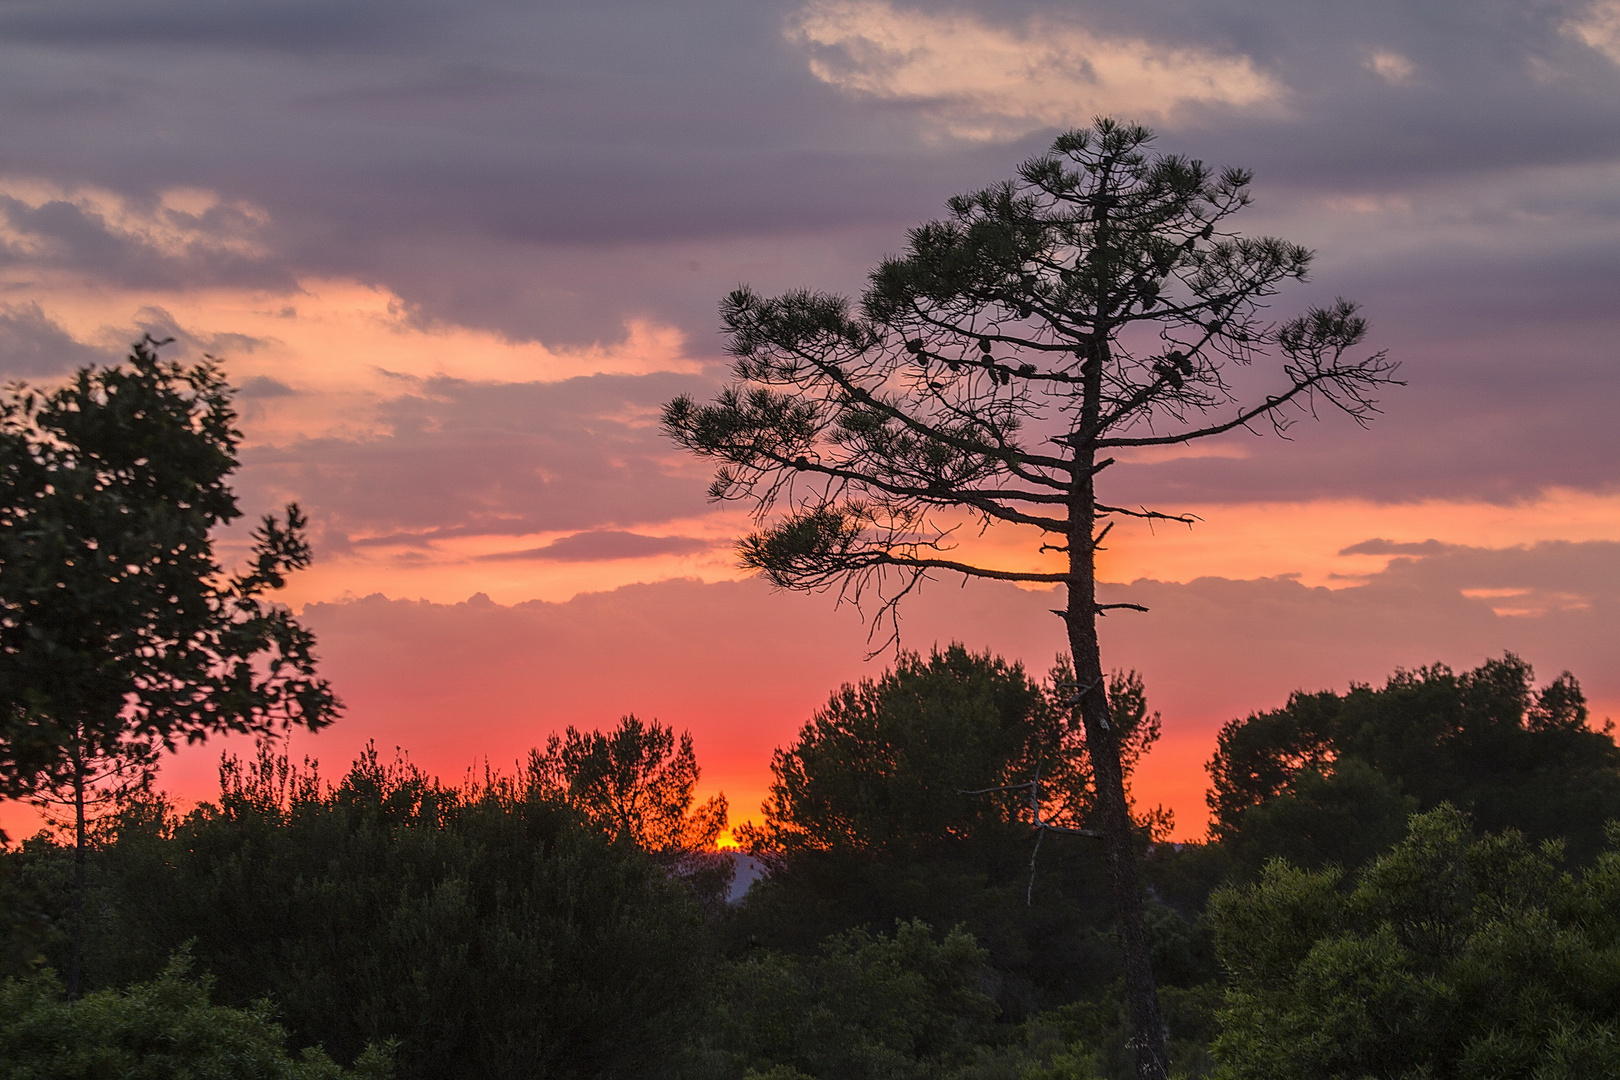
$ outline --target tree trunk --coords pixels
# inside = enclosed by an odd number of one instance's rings
[[[1118,739],[1110,713],[1096,627],[1093,522],[1089,477],[1073,510],[1069,540],[1071,576],[1065,619],[1078,696],[1076,707],[1083,723],[1097,799],[1097,809],[1124,968],[1125,988],[1138,1080],[1166,1080],[1168,1074],[1166,1032],[1159,1009],[1154,976],[1151,968],[1136,858],[1134,828],[1125,794]]]
[[[1124,966],[1125,987],[1139,1080],[1165,1080],[1168,1074],[1165,1032],[1159,1010],[1154,977],[1150,965],[1135,847],[1134,827],[1126,801],[1118,743],[1109,714],[1094,621],[1094,613],[1074,601],[1072,588],[1068,618],[1070,647],[1081,695],[1078,707],[1084,726],[1097,797],[1097,807]]]
[[[75,758],[73,783],[75,822],[74,879],[71,907],[69,952],[67,978],[67,991],[70,1000],[77,1000],[80,995],[81,967],[81,950],[83,934],[83,918],[87,887],[86,853],[85,772],[81,761]]]

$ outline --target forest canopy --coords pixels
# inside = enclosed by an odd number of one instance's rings
[[[1537,689],[1530,665],[1508,653],[1460,675],[1442,664],[1394,673],[1382,688],[1355,685],[1347,692],[1295,693],[1284,707],[1227,723],[1219,734],[1211,769],[1212,834],[1254,867],[1279,854],[1302,866],[1355,865],[1402,835],[1408,814],[1447,803],[1470,814],[1483,830],[1514,828],[1537,840],[1561,838],[1577,861],[1590,858],[1604,843],[1604,822],[1620,817],[1620,756],[1609,723],[1592,728],[1583,691],[1568,671]]]
[[[371,749],[334,781],[265,743],[253,758],[224,757],[218,799],[183,813],[158,796],[135,797],[91,832],[84,1011],[72,1037],[113,1058],[126,1051],[129,1009],[278,1063],[286,1076],[392,1075],[400,1079],[663,1077],[682,1080],[1113,1080],[1134,1075],[1102,854],[1086,826],[1084,751],[1049,700],[1066,669],[1039,681],[1011,662],[951,645],[834,692],[778,757],[775,814],[756,830],[768,875],[727,903],[730,856],[671,848],[710,813],[695,797],[697,746],[662,724],[625,718],[609,731],[563,733],[517,771],[451,786]],[[1578,681],[1567,673],[1538,687],[1525,663],[1507,655],[1460,674],[1432,666],[1342,693],[1308,693],[1227,726],[1212,771],[1211,805],[1237,808],[1204,844],[1157,840],[1151,813],[1138,812],[1149,945],[1165,1011],[1172,1076],[1248,1078],[1427,1074],[1462,1077],[1448,1063],[1497,1061],[1499,1077],[1586,1077],[1616,1070],[1616,839],[1586,814],[1544,815],[1546,792],[1601,790],[1617,777],[1613,734],[1590,726]],[[0,1019],[0,1045],[69,1024],[49,970],[63,962],[73,849],[44,834],[0,854],[0,986],[18,1011]],[[1117,672],[1111,696],[1140,753],[1150,753],[1158,726],[1141,677]],[[1081,832],[1038,830],[1027,788],[968,794],[1021,779],[1064,745],[1072,770],[1051,769],[1040,812]],[[1390,806],[1388,830],[1327,849],[1322,832],[1371,806]],[[1372,752],[1394,737],[1435,765],[1418,778]],[[1458,803],[1471,792],[1488,793],[1495,819]]]

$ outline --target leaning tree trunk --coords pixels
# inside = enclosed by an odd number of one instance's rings
[[[1123,961],[1126,994],[1138,1080],[1166,1080],[1169,1071],[1166,1041],[1149,955],[1135,847],[1135,829],[1126,799],[1118,735],[1111,718],[1097,637],[1092,498],[1088,481],[1073,507],[1069,540],[1071,577],[1068,586],[1068,605],[1064,614],[1077,688],[1075,707],[1083,723],[1096,794],[1097,825],[1105,847],[1107,868]]]

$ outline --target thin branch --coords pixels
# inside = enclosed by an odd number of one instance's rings
[[[999,448],[976,446],[942,432],[868,392],[835,362],[821,360],[800,349],[790,349],[846,391],[851,399],[870,405],[925,437],[970,453],[981,453],[996,458],[1017,475],[1036,483],[1043,482],[1041,478],[1024,474],[1019,467],[1029,464],[1061,470],[1067,464],[1064,460],[1031,453],[1027,450],[1011,447],[998,439]]]
[[[1227,422],[1173,435],[1137,438],[1098,438],[1092,444],[1097,447],[1137,447],[1179,444],[1224,433],[1246,425],[1258,418],[1274,412],[1300,395],[1323,384],[1331,384],[1354,376],[1373,377],[1379,373],[1360,366],[1356,367],[1323,369],[1297,380],[1291,388],[1281,395],[1267,397],[1264,402],[1240,413],[1234,418]],[[1343,411],[1356,415],[1352,409],[1330,396],[1330,400]],[[1383,355],[1378,353],[1372,358],[1375,362]]]
[[[1148,520],[1162,520],[1191,525],[1203,520],[1196,515],[1188,513],[1176,514],[1148,510],[1144,507],[1132,509],[1098,503],[1096,507],[1097,513],[1118,515]]]
[[[957,789],[957,794],[976,795],[1011,790],[1017,790],[1030,787],[1035,782],[1029,781],[1022,783],[977,789]]]
[[[921,559],[902,556],[888,556],[875,559],[872,565],[892,565],[910,568],[935,569],[961,573],[968,576],[1007,581],[1018,581],[1036,583],[1063,583],[1072,579],[1069,573],[1044,573],[1004,571],[980,567],[952,560],[936,559]]]

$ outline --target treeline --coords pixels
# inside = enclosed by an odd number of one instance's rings
[[[564,732],[515,772],[449,785],[371,751],[334,782],[264,746],[255,760],[225,759],[219,800],[181,814],[159,796],[134,797],[92,830],[84,911],[75,928],[72,847],[43,834],[7,851],[0,865],[6,983],[0,993],[0,1077],[197,1076],[465,1078],[666,1077],[699,1080],[1063,1080],[1133,1075],[1101,845],[1089,834],[1094,805],[1084,745],[1058,692],[1069,672],[1036,679],[1019,666],[951,647],[835,693],[775,759],[764,821],[737,834],[769,871],[737,904],[726,902],[733,861],[711,850],[727,819],[723,800],[696,804],[697,760],[690,738],[630,717],[608,733]],[[1344,693],[1297,694],[1282,708],[1226,724],[1211,765],[1213,826],[1207,843],[1168,843],[1166,814],[1138,805],[1150,940],[1178,1077],[1588,1077],[1620,1073],[1620,831],[1620,753],[1609,731],[1592,730],[1578,684],[1567,674],[1537,688],[1529,667],[1510,655],[1460,675],[1437,665]],[[1116,674],[1109,695],[1128,766],[1150,751],[1160,727],[1139,677]],[[70,1009],[50,971],[61,970],[76,929],[86,998]]]

